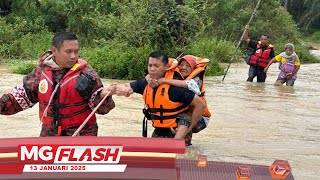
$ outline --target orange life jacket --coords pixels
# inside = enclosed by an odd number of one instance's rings
[[[45,68],[43,70],[40,78],[39,89],[38,93],[39,103],[40,118],[44,126],[48,127],[66,129],[69,127],[80,126],[85,119],[89,116],[92,111],[88,104],[80,95],[75,89],[76,82],[76,78],[87,65],[86,61],[79,60],[66,74],[59,83],[54,83],[52,70]],[[88,122],[88,125],[96,123],[96,118],[94,114]],[[52,112],[53,106],[58,109],[58,112]],[[54,117],[57,122],[53,122]]]
[[[204,72],[209,61],[208,59],[204,59],[199,57],[194,57],[197,58],[198,63],[196,67],[187,78],[184,79],[188,80],[193,79],[195,77],[199,75],[201,75],[200,79],[202,80],[202,84],[201,89],[200,88],[201,94],[198,96],[206,103],[205,91],[204,84],[205,77]],[[210,117],[211,117],[211,113],[209,112],[208,105],[206,105],[206,107],[203,113],[203,116]]]
[[[161,84],[156,90],[147,85],[144,91],[143,96],[145,104],[148,109],[147,110],[150,115],[149,120],[152,120],[153,127],[158,128],[168,128],[173,127],[171,128],[177,127],[176,119],[177,115],[188,110],[189,106],[179,102],[170,101],[169,96],[169,92],[170,85],[166,84]],[[167,70],[165,74],[165,78],[173,79],[174,72],[178,72],[177,64],[178,65],[177,60],[169,58],[169,63],[170,67]]]
[[[268,64],[270,60],[269,56],[271,51],[273,47],[272,45],[268,45],[268,47],[264,50],[262,50],[262,46],[260,40],[257,45],[256,51],[255,52],[251,57],[249,63],[251,65],[257,65],[263,68],[265,68]]]

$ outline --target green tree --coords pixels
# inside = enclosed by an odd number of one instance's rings
[[[68,18],[68,30],[82,36],[86,39],[90,41],[90,40],[99,39],[105,37],[107,32],[101,30],[101,23],[108,22],[106,18],[108,18],[115,15],[116,17],[118,8],[114,0],[102,0],[98,1],[94,0],[64,0],[65,6],[65,11]],[[106,26],[111,26],[111,22],[109,22]]]
[[[184,47],[195,37],[205,29],[201,19],[193,9],[187,6],[181,6],[176,4],[176,1],[172,0],[163,0],[159,1],[155,0],[148,0],[143,2],[137,1],[130,1],[130,6],[121,6],[121,12],[122,16],[120,18],[121,25],[117,32],[117,37],[128,42],[131,45],[135,47],[140,47],[144,44],[148,44],[154,49],[166,50],[170,55],[174,56],[178,54],[174,53]]]
[[[320,22],[320,10],[319,12],[320,6],[320,1],[318,0],[283,0],[283,5],[293,16],[299,27],[300,27],[306,30],[311,26]]]
[[[257,2],[256,0],[232,0],[234,1],[217,0],[205,1],[200,0],[196,1],[188,1],[191,6],[195,6],[195,2],[199,2],[200,6],[196,6],[198,10],[198,15],[203,17],[207,20],[204,22],[206,26],[204,37],[209,36],[215,36],[219,38],[237,42],[242,35],[244,27],[248,22]],[[275,39],[286,37],[290,37],[290,39],[297,39],[299,33],[298,33],[294,22],[288,13],[277,0],[262,1],[257,13],[252,21],[250,25],[251,29],[250,32],[250,36],[257,39],[261,33],[268,33]]]
[[[1,0],[0,3],[0,16],[5,16],[11,13],[12,11],[12,5],[11,7],[12,3],[12,0]]]

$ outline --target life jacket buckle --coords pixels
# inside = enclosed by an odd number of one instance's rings
[[[150,109],[148,109],[144,108],[143,111],[143,115],[144,113],[145,117],[147,120],[151,120],[151,116]]]

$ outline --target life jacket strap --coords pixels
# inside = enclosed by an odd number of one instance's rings
[[[147,119],[145,116],[143,120],[142,134],[143,137],[147,137]]]

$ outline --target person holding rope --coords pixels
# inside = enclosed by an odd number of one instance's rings
[[[167,84],[163,84],[159,85],[157,81],[162,78],[173,79],[183,79],[178,71],[177,67],[178,61],[171,59],[171,62],[165,52],[156,51],[149,54],[148,65],[148,72],[150,79],[149,83],[145,78],[128,83],[119,85],[117,85],[117,95],[123,95],[128,96],[134,92],[137,93],[142,94],[146,107],[143,111],[145,116],[143,134],[146,138],[146,119],[151,121],[154,128],[152,136],[153,137],[184,139],[187,134],[191,132],[201,118],[207,104],[198,96],[193,92],[185,88]],[[185,116],[180,116],[180,114],[186,113],[190,113],[189,108],[193,108],[192,114]]]
[[[253,78],[257,77],[257,82],[265,82],[267,75],[265,71],[264,73],[264,69],[268,64],[269,62],[274,56],[275,58],[273,46],[268,44],[269,40],[269,36],[266,34],[262,34],[259,42],[249,39],[248,34],[249,29],[249,25],[246,25],[244,34],[243,41],[247,43],[250,48],[254,49],[254,53],[250,57],[248,64],[250,65],[247,82],[253,82]]]
[[[185,55],[180,59],[178,66],[179,71],[182,76],[184,80],[161,78],[157,80],[157,85],[165,84],[169,84],[171,85],[188,89],[193,92],[197,95],[206,103],[204,83],[205,75],[205,71],[206,67],[210,60],[204,58],[198,57],[191,55]],[[206,128],[210,120],[211,114],[209,111],[208,106],[206,106],[201,118],[195,126],[193,127],[192,132],[187,134],[185,138],[186,145],[192,145],[191,140],[192,142],[192,133],[198,133],[199,132]],[[190,113],[183,113],[178,115],[177,119],[184,119],[191,120]],[[152,80],[148,74],[146,78],[149,83]],[[191,110],[192,113],[192,109]]]
[[[44,53],[41,57],[37,65],[30,74],[23,78],[23,83],[14,87],[9,93],[3,95],[0,99],[0,113],[3,115],[11,115],[32,107],[39,101],[39,115],[42,125],[40,136],[71,136],[79,127],[86,118],[90,115],[92,111],[100,102],[107,95],[106,99],[96,111],[99,114],[106,114],[116,106],[111,96],[116,93],[116,84],[109,85],[104,88],[102,83],[96,72],[90,67],[86,61],[79,58],[79,50],[78,41],[76,35],[68,32],[62,32],[54,35],[52,42],[52,48]],[[98,132],[98,127],[95,114],[93,115],[79,133],[80,136],[97,136]]]

